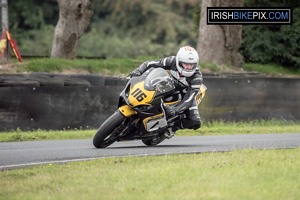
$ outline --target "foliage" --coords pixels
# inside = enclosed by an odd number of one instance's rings
[[[199,29],[201,14],[201,5],[195,8],[194,9],[193,19],[194,21],[194,26],[192,30],[196,35],[197,39],[199,36]]]
[[[58,6],[56,0],[49,0],[42,2],[38,0],[28,0],[24,1],[20,0],[15,0],[12,2],[8,2],[9,8],[8,6],[9,12],[9,25],[11,32],[21,33],[23,31],[21,30],[39,29],[43,27],[46,23],[54,25],[57,21],[59,16],[58,15]]]
[[[38,1],[40,0],[28,0],[24,1],[20,0],[15,0],[12,2],[8,1],[9,19],[9,28],[13,38],[16,42],[21,55],[50,55],[51,51],[55,25],[57,21],[59,16],[58,12],[59,10],[58,5],[56,0]]]
[[[275,1],[263,0],[265,1],[251,0],[245,1],[246,6],[251,7],[293,7],[293,25],[243,25],[243,36],[242,44],[240,50],[246,62],[274,63],[288,67],[296,71],[300,69],[300,6],[299,2],[291,0],[281,1],[277,0]]]
[[[200,13],[201,12],[200,1],[196,0],[168,0],[164,1],[158,0],[153,1],[149,0],[139,1],[141,0],[90,0],[92,3],[92,9],[94,12],[91,23],[86,32],[81,38],[77,51],[77,55],[82,56],[94,56],[107,58],[118,57],[126,57],[149,56],[162,57],[176,54],[179,46],[188,44],[196,47]],[[286,66],[296,71],[300,68],[300,6],[299,1],[289,0],[245,0],[245,6],[262,7],[293,7],[293,25],[243,25],[243,39],[240,51],[244,58],[245,62],[264,63],[274,63],[278,65]],[[21,55],[50,55],[51,51],[55,25],[58,21],[59,11],[58,5],[56,0],[41,1],[37,0],[15,0],[9,3],[9,25],[11,33],[18,46]]]
[[[156,43],[152,43],[149,38],[141,38],[140,40],[130,33],[126,33],[126,31],[115,30],[117,32],[106,34],[105,28],[111,23],[107,22],[100,23],[100,22],[91,27],[91,31],[83,35],[79,43],[77,51],[77,55],[86,56],[90,56],[108,58],[119,57],[133,57],[150,55],[163,57],[166,55],[171,55],[178,46],[174,43],[160,44]],[[117,31],[125,33],[118,35]]]
[[[289,0],[281,1],[283,0],[245,0],[245,7],[293,7],[293,25],[243,25],[242,40],[242,44],[240,50],[245,62],[262,63],[262,64],[273,63],[283,66],[292,70],[296,71],[300,69],[300,5],[299,1]],[[199,8],[195,8],[194,15],[194,22],[195,26],[194,30],[198,30],[199,26],[199,20],[200,16],[199,11],[202,7],[197,7]]]
[[[77,51],[77,55],[81,56],[120,57],[133,57],[149,55],[162,57],[168,55],[172,55],[177,51],[179,46],[189,44],[195,46],[197,38],[191,32],[194,23],[190,20],[193,14],[193,9],[199,4],[199,0],[189,0],[185,1],[177,0],[157,1],[146,0],[142,1],[138,0],[117,0],[113,1],[107,0],[90,0],[92,4],[91,8],[94,12],[91,23],[86,32],[81,38]],[[21,55],[50,55],[55,26],[58,20],[59,10],[56,0],[43,1],[35,0],[30,0],[26,1],[20,0],[14,0],[14,3],[9,3],[10,30],[18,46]]]
[[[80,41],[78,49],[78,55],[90,56],[113,57],[134,57],[144,55],[158,56],[161,57],[174,54],[177,50],[178,46],[185,44],[190,44],[195,46],[196,42],[196,38],[192,35],[191,31],[193,24],[189,19],[193,16],[193,8],[198,4],[197,0],[182,1],[178,0],[158,1],[153,1],[147,0],[143,1],[135,0],[119,0],[115,1],[105,0],[100,1],[93,1],[95,10],[95,14],[93,17],[93,22],[90,27],[91,31],[84,35]]]

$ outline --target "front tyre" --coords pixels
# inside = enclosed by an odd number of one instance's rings
[[[94,146],[97,148],[105,148],[115,142],[117,138],[112,134],[111,133],[123,122],[126,117],[125,116],[121,114],[119,110],[118,110],[113,114],[100,126],[95,135],[93,141]]]

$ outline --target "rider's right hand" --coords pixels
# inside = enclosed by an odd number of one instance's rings
[[[131,72],[130,75],[131,78],[135,76],[140,76],[142,74],[139,70],[135,70]]]

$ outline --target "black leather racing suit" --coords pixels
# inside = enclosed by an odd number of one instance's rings
[[[177,70],[176,65],[176,56],[170,56],[159,60],[147,61],[142,64],[135,70],[143,73],[148,69],[152,67],[157,68],[164,68],[165,70],[169,70],[173,78],[175,84],[176,90],[180,92],[183,96],[182,100],[174,107],[176,114],[183,113],[187,116],[179,121],[175,122],[175,123],[172,129],[174,132],[179,129],[197,129],[201,127],[201,122],[200,117],[195,99],[195,96],[199,90],[203,80],[201,72],[197,69],[195,73],[190,77],[185,77],[180,74]]]

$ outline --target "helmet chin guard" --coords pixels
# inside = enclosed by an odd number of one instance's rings
[[[176,66],[179,73],[186,77],[191,77],[199,67],[199,57],[197,51],[193,48],[189,46],[185,46],[180,48],[176,56]],[[190,70],[185,69],[182,65],[182,63],[193,64],[194,64],[193,68]]]

